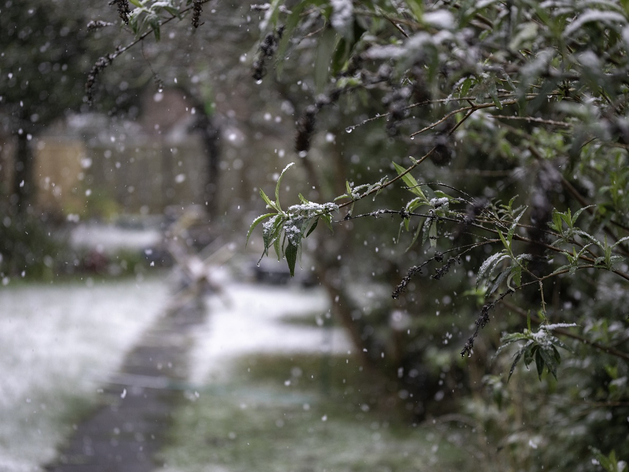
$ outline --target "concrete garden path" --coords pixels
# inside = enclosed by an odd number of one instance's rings
[[[74,435],[60,454],[56,462],[46,467],[48,472],[149,472],[164,465],[154,462],[154,456],[163,444],[165,434],[171,421],[171,414],[180,401],[184,400],[185,391],[182,386],[188,375],[187,357],[191,342],[191,330],[205,321],[206,309],[202,304],[191,303],[159,318],[144,334],[134,348],[127,356],[118,372],[111,376],[103,389],[103,406],[77,427]]]

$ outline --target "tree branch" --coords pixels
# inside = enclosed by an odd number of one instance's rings
[[[576,340],[582,343],[600,351],[622,359],[629,362],[629,354],[619,350],[590,340],[582,336],[570,332],[561,328],[555,328],[553,332]],[[544,322],[536,316],[531,314],[511,303],[505,300],[503,304],[509,309],[524,318],[530,317],[530,319],[538,324],[542,324]]]

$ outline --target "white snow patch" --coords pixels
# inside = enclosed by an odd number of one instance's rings
[[[449,11],[445,10],[439,10],[423,14],[423,19],[427,24],[443,29],[452,29],[455,24],[454,16]]]
[[[567,37],[575,32],[581,30],[583,25],[589,22],[600,22],[613,27],[615,23],[623,24],[627,22],[625,18],[622,14],[616,12],[610,11],[597,10],[589,9],[584,12],[565,28],[562,36]]]
[[[333,11],[331,21],[333,28],[340,33],[344,35],[349,32],[353,24],[354,17],[353,14],[353,2],[350,0],[332,0],[330,1]]]
[[[140,229],[122,228],[112,225],[94,224],[78,225],[70,234],[70,242],[72,246],[76,248],[99,249],[106,253],[114,253],[121,250],[139,250],[159,246],[163,239],[160,231],[156,229]]]
[[[566,328],[575,327],[579,326],[575,323],[555,323],[553,324],[543,325],[539,328],[544,330],[549,331],[561,328]]]
[[[278,287],[238,284],[234,284],[225,288],[229,306],[217,298],[208,298],[209,316],[205,325],[196,330],[190,363],[191,367],[190,381],[194,384],[203,384],[229,373],[229,361],[245,354],[257,353],[330,352],[347,352],[352,346],[344,331],[338,328],[324,328],[292,325],[281,321],[284,316],[307,316],[319,313],[323,315],[328,311],[329,302],[322,289],[289,289]]]
[[[164,283],[158,280],[147,280],[139,284],[134,281],[95,283],[90,287],[83,284],[13,286],[0,290],[0,416],[0,470],[6,472],[39,471],[41,465],[52,460],[56,453],[56,448],[72,431],[67,415],[78,405],[85,405],[96,402],[98,385],[93,379],[103,378],[118,367],[126,351],[139,335],[162,310],[165,305],[167,289]]]

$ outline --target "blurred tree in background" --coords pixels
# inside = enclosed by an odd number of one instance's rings
[[[9,195],[9,199],[0,204],[3,219],[0,228],[0,252],[3,256],[0,266],[5,274],[30,274],[41,275],[59,249],[59,244],[52,240],[33,209],[35,187],[33,138],[58,118],[65,116],[71,110],[78,111],[83,102],[85,69],[96,56],[88,53],[87,20],[82,9],[66,8],[61,1],[21,3],[9,0],[0,3],[0,61],[2,73],[0,77],[0,126],[5,135],[11,136],[15,150],[10,163],[4,163],[3,175],[12,172],[7,189],[1,189],[3,195]]]
[[[35,135],[58,118],[73,110],[78,111],[83,102],[85,70],[94,59],[95,53],[89,54],[86,12],[82,9],[66,8],[62,1],[44,2],[34,2],[27,7],[20,2],[6,1],[0,8],[0,40],[2,67],[2,76],[0,80],[0,105],[2,125],[17,140],[10,201],[10,208],[17,214],[25,214],[30,206],[34,189],[33,176],[33,151],[29,143]]]
[[[116,7],[125,25],[108,53],[93,65],[87,87],[95,102],[123,97],[112,85],[123,76],[108,72],[118,61],[154,38],[151,65],[139,64],[150,76],[171,74],[196,94],[205,114],[210,115],[218,93],[207,63],[222,58],[223,75],[233,88],[228,101],[250,93],[258,108],[281,110],[294,117],[294,167],[278,173],[276,192],[260,192],[267,212],[253,222],[251,234],[261,229],[265,253],[275,250],[294,273],[302,249],[314,251],[313,270],[330,295],[336,316],[349,332],[367,372],[382,379],[382,394],[373,403],[398,406],[415,419],[455,411],[444,419],[471,423],[479,438],[477,459],[490,470],[601,470],[622,470],[629,455],[628,326],[627,298],[629,229],[627,96],[629,81],[629,3],[623,1],[591,2],[514,0],[509,2],[452,2],[320,0],[243,6],[248,12],[210,1],[113,1],[106,21],[113,22]],[[260,133],[259,146],[285,136],[274,123]],[[222,56],[212,43],[240,45]],[[239,46],[259,32],[259,43],[243,50]],[[316,225],[333,227],[329,234]]]

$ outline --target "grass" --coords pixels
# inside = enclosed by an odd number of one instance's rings
[[[223,383],[211,385],[200,393],[196,400],[186,403],[176,414],[168,445],[161,454],[166,470],[192,472],[227,471],[231,472],[324,471],[463,471],[467,458],[460,443],[467,435],[466,431],[448,431],[451,441],[445,438],[437,427],[412,425],[392,405],[396,402],[376,401],[384,397],[393,399],[395,393],[386,391],[386,387],[373,382],[352,357],[333,355],[267,355],[240,357],[234,364],[231,378]]]
[[[308,314],[296,313],[290,314],[290,313],[281,317],[280,321],[284,323],[297,326],[316,327],[335,327],[337,324],[329,311],[325,313],[315,312]]]

